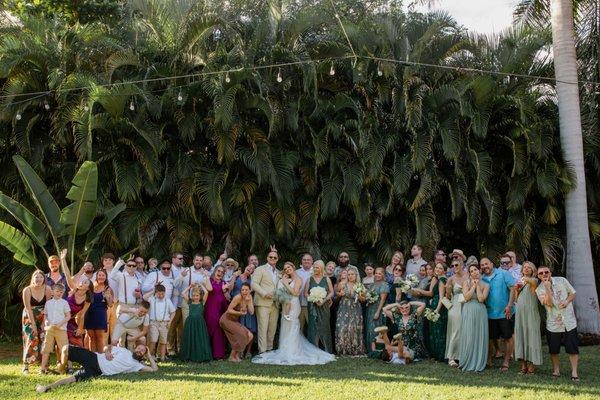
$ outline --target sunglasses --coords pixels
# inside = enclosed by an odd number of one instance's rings
[[[161,269],[165,271],[171,270],[171,267],[162,267]]]
[[[501,261],[500,264],[505,265],[507,265],[511,262],[507,261]]]
[[[452,267],[457,267],[460,265],[458,264],[451,264]]]
[[[547,275],[551,273],[548,271],[541,271],[537,273],[539,274],[537,275]]]
[[[136,264],[128,264],[125,266],[130,267],[136,267]]]
[[[457,255],[453,255],[452,258],[454,259],[458,259],[462,257],[458,255]]]

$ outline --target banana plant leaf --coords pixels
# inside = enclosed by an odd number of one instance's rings
[[[48,230],[45,224],[25,207],[21,204],[11,198],[0,192],[0,207],[4,208],[9,213],[18,221],[26,233],[41,249],[45,251],[44,245],[46,245],[48,236]]]
[[[0,222],[0,245],[5,247],[14,254],[14,259],[26,265],[36,266],[36,257],[32,241],[26,234],[10,225],[1,221]]]

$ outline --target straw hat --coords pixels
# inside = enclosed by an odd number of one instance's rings
[[[467,268],[471,266],[472,265],[477,265],[479,264],[477,258],[474,256],[469,256],[469,257],[466,262],[466,264]]]
[[[374,327],[374,332],[379,333],[383,332],[387,332],[388,331],[388,327],[386,326],[379,326],[375,328]]]
[[[232,258],[228,258],[223,262],[223,266],[227,267],[227,264],[232,263],[234,265],[234,269],[237,269],[239,267],[239,263],[235,260]]]
[[[463,251],[459,249],[454,249],[450,255],[452,259],[455,256],[460,256],[464,262],[466,259],[466,257]]]

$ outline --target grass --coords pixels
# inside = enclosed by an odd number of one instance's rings
[[[404,399],[515,399],[524,400],[577,398],[582,399],[598,399],[600,395],[600,346],[581,347],[580,373],[581,381],[575,385],[570,381],[566,356],[563,357],[562,378],[552,379],[548,357],[535,376],[521,376],[517,374],[517,365],[513,363],[509,372],[503,374],[496,368],[480,373],[463,373],[444,364],[426,361],[406,366],[392,365],[364,358],[343,358],[324,366],[308,366],[289,367],[254,365],[248,361],[238,364],[221,361],[202,364],[188,364],[168,363],[161,365],[158,373],[121,375],[110,378],[103,378],[59,388],[45,395],[37,395],[33,389],[37,383],[50,383],[59,377],[37,375],[38,368],[33,368],[28,376],[21,376],[18,345],[2,343],[0,347],[0,399],[29,399],[52,398],[85,399],[175,399],[182,400],[191,398],[214,399],[287,399],[383,399],[387,400]]]

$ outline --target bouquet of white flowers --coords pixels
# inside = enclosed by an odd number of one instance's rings
[[[436,322],[437,322],[440,317],[440,313],[435,310],[427,308],[424,313],[425,318],[430,321],[435,323]]]
[[[327,295],[327,291],[323,288],[318,286],[311,289],[310,288],[309,294],[307,298],[307,301],[313,303],[322,303],[325,299]]]
[[[406,278],[406,279],[411,285],[411,287],[416,287],[418,284],[420,280],[415,274],[409,274]]]
[[[415,275],[414,274],[410,274],[404,280],[400,278],[396,278],[394,282],[399,285],[400,288],[403,293],[407,293],[409,291],[413,288],[417,286],[419,282],[419,278]]]
[[[379,295],[377,291],[373,290],[368,290],[365,296],[367,304],[372,304],[378,301],[379,299]]]
[[[363,295],[363,297],[365,297],[368,291],[367,289],[362,283],[358,282],[359,283],[356,283],[354,287],[355,297],[355,302],[357,302],[360,296]]]

